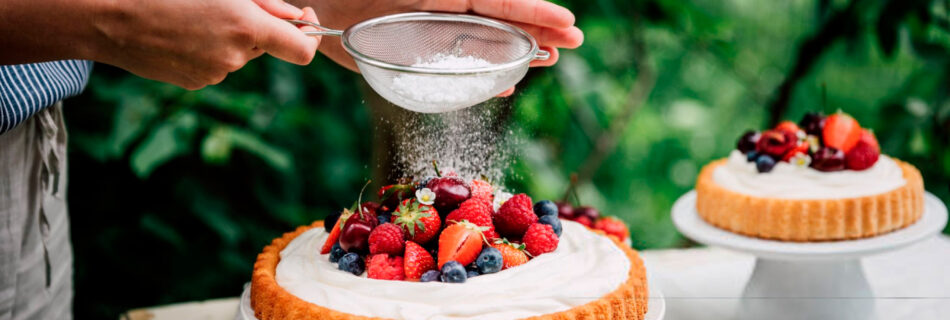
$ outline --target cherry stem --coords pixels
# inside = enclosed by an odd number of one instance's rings
[[[367,181],[362,188],[358,197],[357,203],[356,204],[357,210],[360,214],[360,218],[363,219],[363,208],[361,204],[362,203],[361,198],[366,188],[371,182],[371,180],[367,180]]]
[[[432,164],[435,171],[437,177],[441,178],[442,176],[438,167],[437,161],[436,160],[432,160]]]

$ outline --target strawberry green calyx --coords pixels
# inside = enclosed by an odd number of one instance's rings
[[[451,220],[447,221],[449,225],[450,224],[459,224],[470,230],[477,231],[480,236],[485,244],[490,246],[492,244],[488,240],[484,233],[492,228],[487,227],[483,227],[475,224],[464,219],[460,221]]]
[[[398,209],[399,214],[394,221],[395,224],[404,228],[409,233],[411,237],[415,237],[416,226],[424,233],[426,229],[425,223],[421,221],[424,218],[430,217],[432,213],[429,213],[430,207],[427,205],[421,204],[415,200],[411,200],[406,203],[400,205]]]
[[[524,251],[526,245],[522,244],[515,244],[511,242],[506,238],[499,238],[501,239],[496,239],[493,244],[500,244],[507,245],[511,247],[519,250]]]

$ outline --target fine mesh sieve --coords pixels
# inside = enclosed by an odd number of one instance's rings
[[[343,31],[329,29],[307,21],[289,20],[293,24],[314,26],[322,31],[306,31],[307,35],[327,35],[342,36],[343,47],[354,59],[364,78],[377,93],[394,104],[409,110],[426,113],[446,112],[465,108],[485,101],[512,87],[524,77],[532,60],[546,60],[551,54],[540,49],[532,36],[519,28],[491,19],[471,15],[418,12],[384,16],[360,22]]]

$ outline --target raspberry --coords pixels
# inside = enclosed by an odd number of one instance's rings
[[[490,235],[494,234],[495,228],[492,222],[492,204],[485,199],[481,198],[472,198],[463,202],[458,209],[452,211],[446,218],[446,225],[450,225],[454,222],[459,222],[466,220],[480,227],[488,227],[489,229],[483,232],[487,238]]]
[[[533,256],[538,256],[542,254],[554,251],[558,245],[559,239],[550,225],[535,223],[530,226],[525,234],[523,241],[525,246],[525,250]]]
[[[471,193],[471,198],[479,198],[488,200],[489,203],[492,203],[493,199],[493,189],[490,183],[479,179],[475,179],[471,181],[470,187]]]
[[[391,256],[387,254],[378,254],[370,256],[367,262],[367,274],[369,278],[384,280],[404,280],[405,278],[403,262],[403,258],[398,256]]]
[[[496,229],[501,235],[517,238],[523,236],[528,227],[537,222],[538,218],[533,210],[533,203],[530,197],[522,193],[515,195],[505,202],[493,216]]]
[[[404,234],[402,229],[394,224],[390,223],[385,223],[373,229],[369,235],[369,248],[370,254],[380,254],[382,253],[394,255],[402,255],[404,248]]]
[[[846,153],[845,163],[847,168],[853,170],[864,170],[869,168],[876,163],[880,155],[880,148],[876,138],[870,131],[862,129],[860,138],[852,149]]]

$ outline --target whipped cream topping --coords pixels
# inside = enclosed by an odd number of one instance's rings
[[[832,172],[822,172],[809,167],[799,167],[787,162],[778,162],[771,172],[759,173],[754,162],[748,162],[746,156],[737,150],[733,150],[725,164],[718,167],[713,171],[713,180],[719,185],[731,191],[754,196],[791,199],[826,199],[849,198],[873,195],[891,191],[906,184],[901,167],[892,159],[882,155],[872,167],[862,171],[847,170]]]
[[[430,282],[426,283],[369,279],[364,276],[358,277],[337,269],[337,264],[329,262],[328,255],[319,255],[319,250],[328,235],[323,228],[314,228],[298,236],[283,250],[276,271],[276,282],[288,292],[308,302],[355,315],[396,319],[518,319],[563,311],[598,299],[618,288],[628,277],[630,262],[625,253],[606,237],[595,234],[578,223],[562,220],[563,232],[556,250],[533,259],[526,264],[496,273],[474,277],[461,284]]]

